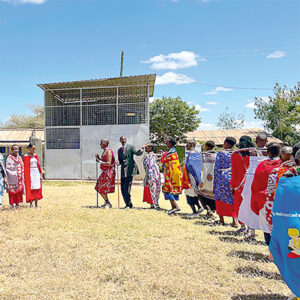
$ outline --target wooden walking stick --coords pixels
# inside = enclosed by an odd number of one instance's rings
[[[98,187],[98,163],[96,159],[96,188],[97,186],[96,193],[96,207],[99,208],[99,202]]]
[[[117,165],[117,190],[118,204],[118,209],[120,209],[120,189],[119,191],[120,187],[119,174],[119,168]]]

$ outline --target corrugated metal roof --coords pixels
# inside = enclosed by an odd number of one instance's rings
[[[245,129],[223,130],[200,130],[192,132],[191,132],[186,135],[188,139],[193,139],[199,141],[205,141],[210,140],[214,141],[216,145],[222,145],[226,137],[230,136],[235,138],[238,142],[241,136],[246,135],[250,136],[253,139],[255,139],[258,133],[263,132],[267,134],[269,143],[270,142],[276,142],[281,143],[282,141],[268,134],[264,131],[260,129],[254,128],[250,129]]]
[[[20,145],[28,144],[28,143],[33,131],[33,129],[0,129],[0,146],[9,146],[13,144],[14,143],[16,143]],[[40,139],[44,142],[44,130],[42,129],[35,129],[36,137]]]
[[[154,92],[154,87],[156,78],[156,74],[150,74],[146,75],[131,76],[111,78],[101,79],[95,79],[76,81],[63,82],[53,83],[38,84],[39,87],[44,90],[60,89],[79,88],[97,87],[114,86],[129,86],[149,84],[150,90],[149,92],[151,97],[153,96]]]

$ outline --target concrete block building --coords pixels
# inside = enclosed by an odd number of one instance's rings
[[[156,75],[144,75],[104,79],[42,84],[37,85],[44,90],[45,120],[45,171],[47,179],[96,179],[95,153],[101,153],[99,142],[102,138],[109,138],[110,146],[117,156],[117,150],[120,146],[119,137],[123,135],[127,137],[129,143],[134,145],[138,148],[149,140],[149,97],[153,97]],[[140,157],[136,160],[142,170]]]

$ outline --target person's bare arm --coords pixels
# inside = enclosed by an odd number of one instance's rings
[[[106,151],[107,162],[103,162],[102,160],[101,165],[109,167],[111,166],[112,159],[112,155],[111,151],[106,150],[108,151]]]

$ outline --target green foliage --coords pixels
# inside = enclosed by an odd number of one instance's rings
[[[43,106],[37,105],[32,105],[34,104],[28,106],[30,107],[32,113],[31,115],[19,114],[15,114],[10,116],[8,120],[5,124],[2,124],[2,127],[9,128],[44,128],[44,110]]]
[[[151,139],[153,143],[158,144],[164,144],[167,137],[173,137],[179,142],[185,142],[185,134],[189,132],[197,129],[201,121],[199,117],[199,111],[196,110],[195,106],[190,106],[184,101],[179,97],[174,98],[170,97],[163,97],[160,99],[156,99],[150,105],[150,127]]]
[[[233,113],[231,113],[229,112],[227,107],[226,106],[226,110],[220,115],[218,119],[217,126],[221,129],[239,129],[243,128],[245,122],[245,118],[243,114],[238,114],[237,116]]]
[[[287,142],[292,145],[300,140],[300,134],[299,130],[300,122],[300,83],[292,89],[289,89],[285,86],[281,88],[277,82],[274,88],[274,97],[269,96],[267,101],[265,98],[255,98],[255,107],[254,111],[256,118],[260,119],[264,122],[264,126],[267,131],[271,131],[272,135],[282,140]]]

